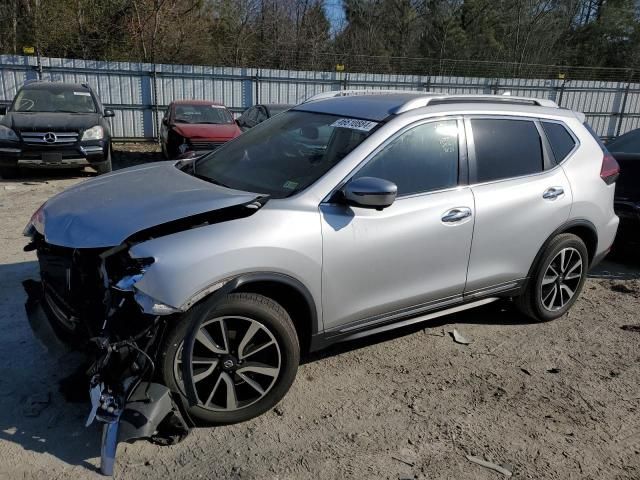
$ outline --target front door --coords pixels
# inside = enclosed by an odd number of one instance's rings
[[[425,122],[406,128],[379,149],[351,178],[377,177],[392,181],[398,186],[398,197],[393,205],[381,211],[349,206],[337,203],[325,203],[320,206],[323,241],[322,293],[325,329],[333,329],[349,324],[354,325],[399,317],[410,311],[430,308],[435,304],[451,302],[459,299],[464,290],[474,222],[474,200],[470,187],[459,185],[462,122],[454,119]]]

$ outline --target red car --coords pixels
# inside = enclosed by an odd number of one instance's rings
[[[215,102],[198,100],[182,100],[172,102],[168,107],[162,120],[160,135],[162,150],[166,158],[174,158],[184,155],[189,152],[194,152],[198,154],[214,150],[224,143],[236,137],[242,133],[231,113],[224,105]]]

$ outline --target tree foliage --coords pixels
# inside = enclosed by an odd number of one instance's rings
[[[0,5],[0,52],[20,54],[23,46],[34,46],[45,56],[108,60],[306,69],[331,68],[337,63],[344,63],[349,70],[429,72],[444,65],[471,65],[478,62],[501,62],[515,75],[519,75],[526,64],[567,65],[629,69],[640,68],[640,0],[4,0]],[[340,9],[345,20],[340,24],[330,20]]]

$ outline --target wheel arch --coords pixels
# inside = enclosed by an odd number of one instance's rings
[[[284,274],[273,272],[257,272],[239,275],[233,279],[227,293],[239,292],[260,294],[270,298],[281,305],[289,314],[296,330],[301,348],[305,352],[309,350],[312,336],[321,330],[315,301],[308,289],[299,280]]]
[[[579,237],[586,245],[589,258],[589,266],[593,262],[597,249],[598,241],[597,230],[594,224],[587,220],[583,219],[576,219],[567,222],[559,227],[548,236],[536,255],[527,275],[527,279],[531,278],[533,273],[550,242],[557,236],[561,234],[570,233]]]

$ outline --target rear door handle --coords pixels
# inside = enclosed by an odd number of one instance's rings
[[[549,200],[554,200],[564,195],[564,191],[563,187],[558,186],[556,187],[551,187],[546,190],[545,191],[542,196],[544,199]]]
[[[459,222],[471,216],[472,214],[471,209],[467,207],[456,207],[445,212],[441,218],[442,222],[447,223],[454,223]]]

